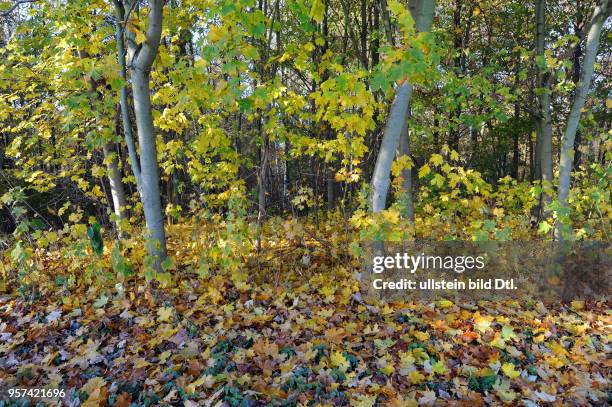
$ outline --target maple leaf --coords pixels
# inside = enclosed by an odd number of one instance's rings
[[[437,398],[435,392],[430,390],[422,392],[422,396],[418,399],[418,404],[421,405],[426,405],[426,406],[434,404]]]
[[[87,400],[81,405],[91,407],[96,407],[106,402],[106,392],[105,387],[106,382],[103,378],[99,377],[93,377],[87,381],[87,382],[80,390],[86,393],[88,396]]]
[[[326,330],[325,333],[325,338],[328,342],[336,344],[341,344],[346,336],[348,335],[346,331],[344,329],[335,327]]]
[[[483,333],[490,329],[491,323],[491,319],[486,317],[483,317],[478,314],[479,315],[474,318],[474,329],[482,333]]]
[[[421,383],[425,380],[425,376],[416,370],[414,370],[410,372],[408,376],[410,380],[410,383],[413,384],[417,385]]]
[[[496,393],[499,398],[505,403],[510,403],[516,399],[517,395],[510,387],[510,382],[506,380],[499,380],[493,385],[493,389]]]
[[[510,363],[504,363],[501,368],[504,374],[511,379],[513,379],[519,376],[520,376],[520,371],[516,370],[514,364]]]
[[[160,307],[157,312],[158,316],[158,321],[161,322],[166,322],[170,320],[172,316],[174,311],[172,307]]]
[[[344,372],[345,372],[349,369],[350,365],[349,361],[348,361],[342,353],[338,351],[336,351],[331,354],[330,358],[331,366],[339,369]]]

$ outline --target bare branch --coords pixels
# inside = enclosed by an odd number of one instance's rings
[[[0,12],[0,16],[5,17],[7,17],[11,15],[18,7],[22,5],[36,2],[37,0],[17,0],[13,2],[12,6],[8,8],[9,9]]]

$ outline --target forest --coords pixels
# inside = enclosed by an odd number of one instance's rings
[[[610,253],[612,154],[612,0],[15,0],[0,0],[0,405],[113,406],[442,406],[446,405],[603,406],[612,404],[611,370]],[[399,299],[369,296],[367,246],[458,242],[464,248],[491,242],[537,252],[547,245],[597,245],[604,271],[581,264],[605,295],[586,298],[565,291],[563,300],[546,301],[535,292],[523,295],[434,298],[407,295]],[[561,278],[536,268],[527,276],[556,286]],[[566,288],[583,284],[577,276]]]

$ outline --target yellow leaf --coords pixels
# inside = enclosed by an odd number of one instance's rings
[[[95,390],[99,389],[105,385],[106,381],[101,377],[94,377],[90,379],[87,382],[80,390],[88,394],[88,395],[92,394]]]
[[[433,154],[430,159],[430,161],[433,165],[438,166],[442,164],[444,160],[443,157],[439,154]]]
[[[353,407],[373,407],[376,403],[377,396],[375,395],[364,395],[358,394],[352,397],[355,397],[350,399],[350,405]]]
[[[411,384],[419,384],[425,380],[425,376],[419,372],[415,370],[411,372],[410,371],[409,377]]]
[[[453,302],[449,300],[440,300],[437,305],[438,307],[439,308],[444,309],[449,308],[453,306]]]
[[[212,43],[218,42],[223,36],[223,31],[222,27],[216,26],[214,26],[210,28],[208,35],[208,40]]]
[[[422,178],[426,176],[430,173],[430,167],[426,164],[419,169],[418,174],[419,178]]]
[[[380,371],[387,376],[391,376],[395,371],[395,369],[393,365],[389,363],[387,363]]]
[[[173,308],[171,307],[163,307],[159,308],[157,313],[158,315],[158,321],[161,322],[165,322],[169,321],[172,316],[173,312]]]
[[[445,374],[446,372],[446,367],[443,361],[441,360],[437,362],[432,366],[432,373],[441,374]]]
[[[513,379],[519,376],[520,375],[520,371],[516,370],[514,365],[511,363],[504,363],[501,368],[504,374],[511,379]]]
[[[606,106],[608,109],[612,109],[612,99],[606,99]]]
[[[553,353],[558,356],[565,356],[568,354],[566,349],[564,348],[562,344],[556,341],[551,343],[550,348]]]
[[[482,317],[479,315],[475,317],[474,322],[474,329],[482,333],[486,332],[490,327],[491,326],[491,322],[489,318]]]
[[[580,301],[576,300],[571,302],[571,308],[576,311],[578,311],[583,310],[585,306],[585,302],[584,301]]]
[[[330,357],[330,360],[332,367],[335,367],[344,372],[346,372],[351,364],[348,361],[341,352],[337,351],[335,353],[334,351]]]
[[[146,36],[144,32],[136,28],[133,29],[133,30],[135,34],[135,40],[137,44],[140,44],[145,42],[146,40]]]

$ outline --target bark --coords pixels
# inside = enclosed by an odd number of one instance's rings
[[[154,127],[150,94],[150,73],[152,64],[157,54],[161,38],[162,22],[163,0],[149,0],[148,26],[145,41],[137,47],[132,40],[131,47],[131,72],[134,112],[140,150],[141,196],[149,237],[148,249],[149,255],[156,259],[156,268],[160,269],[162,260],[166,257],[166,247],[164,225],[161,203],[159,169],[157,159],[156,135]]]
[[[536,137],[534,149],[533,154],[533,164],[532,181],[537,181],[541,180],[541,130],[540,119],[536,117],[535,127],[536,133]]]
[[[368,63],[367,42],[368,32],[367,9],[367,0],[361,0],[361,26],[360,32],[361,54],[361,58],[365,69],[368,69]]]
[[[266,215],[266,181],[268,155],[267,146],[268,139],[264,132],[262,125],[262,118],[259,118],[258,125],[258,130],[262,139],[261,154],[261,165],[259,170],[257,179],[258,183],[258,215],[257,220],[258,230],[261,231],[262,225]],[[261,251],[261,233],[258,234],[257,247],[258,251]]]
[[[512,177],[518,181],[519,175],[520,154],[519,147],[519,132],[515,129],[513,136],[513,149],[512,172]],[[520,61],[520,57],[521,56],[517,55],[515,70],[515,81],[514,86],[516,91],[520,85],[519,83]],[[520,124],[520,106],[518,98],[514,104],[514,114],[515,122],[517,126]]]
[[[4,143],[0,142],[0,169],[1,171],[4,167],[5,155],[5,148]]]
[[[371,47],[372,59],[372,66],[377,66],[379,62],[380,57],[379,50],[380,44],[379,37],[377,34],[373,39]],[[378,30],[380,23],[380,16],[379,7],[375,5],[373,13],[373,30]]]
[[[116,153],[113,153],[113,149],[114,143],[109,142],[104,144],[102,148],[105,163],[107,167],[107,176],[109,180],[111,197],[109,201],[109,207],[112,206],[112,210],[117,216],[117,221],[116,228],[120,236],[122,236],[121,225],[121,221],[125,219],[126,197],[120,169]],[[103,95],[98,91],[96,82],[88,75],[87,80],[89,87],[89,93],[90,101],[93,105],[95,101],[102,101]],[[79,51],[80,58],[84,58],[88,56],[86,52]],[[96,113],[96,122],[98,115]],[[53,134],[52,139],[55,138]]]
[[[580,80],[581,65],[582,51],[581,44],[579,43],[574,47],[573,58],[573,71],[572,78],[576,88],[579,86]],[[580,169],[581,158],[581,154],[580,147],[582,140],[582,134],[580,130],[581,129],[577,129],[575,138],[574,147],[574,170],[577,171]]]
[[[334,194],[334,172],[332,169],[328,169],[327,172],[326,182],[327,198],[327,208],[330,212],[334,210],[335,199]]]
[[[392,105],[384,132],[381,145],[375,166],[372,182],[373,194],[372,209],[374,213],[384,210],[386,206],[386,200],[390,182],[390,173],[392,162],[395,156],[399,143],[408,115],[409,104],[413,88],[411,84],[406,81],[396,89],[396,94]]]
[[[395,45],[394,40],[392,32],[391,22],[386,0],[378,0],[383,21],[385,33],[386,38],[390,45]]]
[[[114,143],[108,143],[103,146],[104,159],[106,163],[108,176],[110,187],[113,206],[113,210],[119,221],[119,224],[126,218],[125,211],[127,204],[126,197],[122,181],[122,176],[119,167],[119,161],[117,157],[117,153],[113,150]],[[118,226],[119,233],[121,234],[121,230]]]
[[[545,68],[538,64],[537,73],[538,106],[539,110],[538,114],[536,127],[538,131],[536,145],[536,158],[537,166],[536,173],[544,186],[552,186],[553,180],[552,139],[551,96],[550,86],[552,79],[551,74],[546,72]],[[536,57],[543,58],[545,54],[546,18],[546,0],[537,0],[536,7]],[[544,190],[540,197],[539,212],[548,206],[551,200],[551,196]]]
[[[412,85],[407,81],[396,88],[396,94],[390,110],[383,136],[372,179],[373,196],[372,201],[372,209],[375,214],[385,209],[387,195],[390,183],[390,172],[392,163],[402,139],[402,147],[399,154],[409,154],[409,145],[407,124],[410,108],[410,100],[413,89]],[[417,0],[410,3],[410,10],[415,21],[415,28],[419,31],[429,31],[432,23],[435,4],[435,0]],[[409,182],[403,186],[408,200],[412,206],[412,196],[411,177],[408,172],[403,182]],[[383,16],[387,14],[383,8]]]
[[[574,157],[573,152],[575,137],[579,124],[582,109],[586,101],[593,75],[594,67],[600,40],[600,36],[604,22],[610,13],[608,9],[608,0],[602,0],[597,5],[594,10],[587,36],[583,61],[579,80],[565,130],[561,141],[560,170],[558,194],[558,199],[561,206],[567,209],[571,180],[571,171]],[[563,241],[564,235],[564,226],[562,222],[558,222],[557,227],[555,232],[558,239]]]
[[[120,75],[124,82],[120,89],[120,106],[122,123],[124,135],[129,154],[131,167],[135,177],[138,190],[141,196],[140,189],[142,184],[140,167],[133,135],[129,109],[127,90],[127,73],[126,64],[125,33],[123,25],[125,17],[125,9],[122,3],[118,0],[114,0],[116,18],[115,27],[115,33],[117,46],[118,58],[120,69]]]
[[[411,168],[404,168],[401,173],[402,181],[402,193],[405,194],[405,207],[402,215],[414,223],[414,210],[412,180],[412,172]],[[409,141],[410,137],[408,120],[405,120],[400,138],[399,151],[399,156],[410,156]],[[410,117],[410,105],[408,108],[408,117]]]

